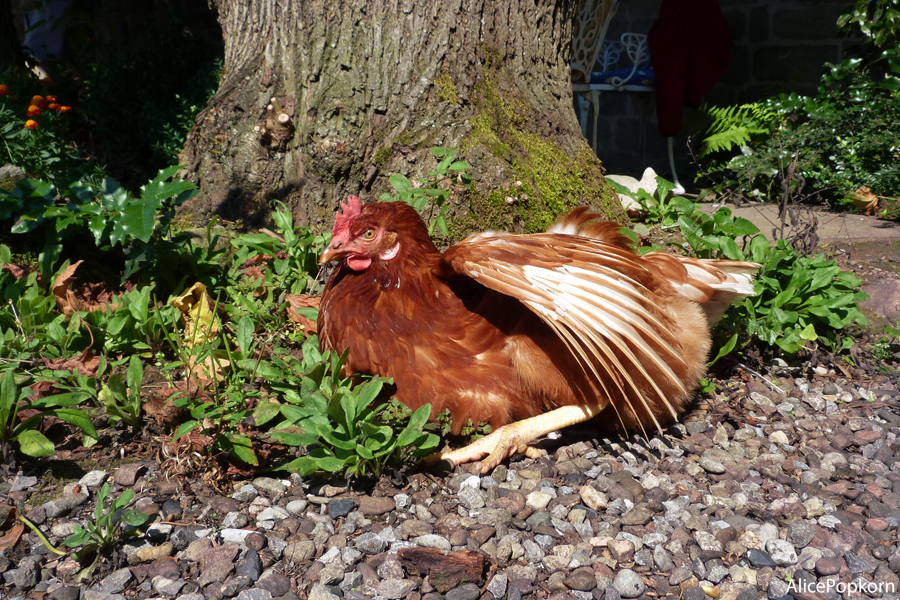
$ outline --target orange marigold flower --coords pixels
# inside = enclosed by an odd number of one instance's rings
[[[60,106],[55,103],[51,102],[47,107],[49,109],[54,110],[58,110]]]
[[[47,95],[45,98],[46,101],[51,102],[56,102],[57,98],[53,95]]]
[[[32,97],[30,104],[33,105],[40,107],[43,107],[45,103],[45,98],[39,95],[36,95]]]
[[[61,112],[66,112],[70,110],[72,108],[69,106],[60,106],[58,110]]]
[[[40,106],[35,104],[31,104],[28,108],[28,111],[31,112],[40,111]]]
[[[2,96],[9,95],[11,92],[8,86],[4,84],[0,84],[0,96]]]
[[[38,127],[38,123],[36,121],[32,120],[27,120],[24,126],[29,129],[32,130]]]

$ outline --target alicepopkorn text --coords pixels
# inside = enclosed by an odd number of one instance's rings
[[[892,582],[885,582],[879,583],[860,579],[849,582],[842,582],[829,579],[815,582],[799,580],[792,580],[788,582],[788,591],[798,593],[817,593],[822,594],[830,592],[836,592],[840,594],[860,592],[870,595],[880,596],[889,593],[895,593],[895,584]]]

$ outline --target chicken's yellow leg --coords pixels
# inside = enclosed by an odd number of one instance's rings
[[[518,452],[523,453],[532,458],[540,457],[540,451],[528,444],[552,431],[588,420],[599,413],[608,403],[597,404],[582,406],[564,406],[543,414],[506,425],[465,447],[457,450],[440,453],[437,459],[450,461],[455,465],[476,460],[488,455],[481,463],[480,471],[484,474],[490,471],[507,458]]]

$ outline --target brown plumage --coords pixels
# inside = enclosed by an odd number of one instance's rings
[[[544,234],[520,235],[489,232],[472,236],[441,254],[428,236],[424,222],[412,208],[401,202],[362,205],[358,198],[350,197],[336,217],[333,240],[320,261],[341,260],[323,294],[318,325],[322,349],[349,350],[348,371],[395,378],[396,398],[412,408],[431,402],[434,415],[448,407],[453,416],[455,432],[468,420],[491,423],[494,433],[465,448],[442,456],[457,463],[487,457],[481,465],[484,473],[518,450],[534,455],[528,443],[548,432],[590,418],[611,404],[614,417],[628,428],[660,427],[678,416],[702,376],[710,345],[709,327],[734,299],[753,293],[751,282],[758,265],[734,261],[709,261],[652,252],[639,258],[618,226],[581,207],[562,218]]]

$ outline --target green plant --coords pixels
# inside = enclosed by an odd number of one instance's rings
[[[875,46],[882,48],[896,46],[900,41],[900,0],[857,0],[852,10],[840,17],[837,22],[839,30],[850,32],[855,24],[861,31]]]
[[[44,225],[47,239],[39,258],[45,278],[62,256],[64,239],[79,233],[91,235],[100,249],[121,246],[125,256],[124,280],[153,263],[171,249],[173,243],[169,238],[169,226],[178,206],[198,193],[194,184],[178,179],[170,180],[180,168],[175,165],[159,172],[156,177],[141,187],[141,197],[135,197],[111,179],[106,179],[98,189],[78,181],[61,190],[49,182],[27,179],[18,181],[15,190],[8,192],[0,189],[0,219],[14,219],[12,233],[29,233]]]
[[[742,322],[748,335],[778,348],[788,355],[795,355],[802,347],[823,344],[834,352],[850,348],[853,338],[845,337],[839,343],[835,332],[846,329],[855,323],[863,325],[868,323],[857,304],[868,297],[865,293],[857,290],[861,282],[854,274],[841,272],[835,261],[826,260],[824,255],[801,256],[782,239],[772,248],[764,236],[757,236],[751,241],[749,258],[763,265],[754,284],[756,295],[745,299],[743,303],[730,309],[731,314]]]
[[[109,548],[121,538],[138,534],[138,528],[147,523],[151,516],[136,510],[124,510],[131,502],[134,496],[134,491],[130,489],[123,490],[122,494],[112,500],[108,509],[103,509],[110,494],[109,483],[104,483],[97,496],[97,501],[92,521],[85,521],[82,526],[76,526],[75,531],[63,541],[64,545],[71,548],[79,548],[81,553],[85,553]],[[123,523],[128,528],[122,528]]]
[[[230,279],[237,282],[240,278],[240,270],[248,261],[269,263],[272,267],[263,273],[262,281],[251,283],[256,289],[264,286],[270,299],[284,293],[298,294],[315,292],[316,276],[319,270],[318,255],[330,240],[330,233],[316,234],[306,227],[295,228],[290,210],[283,203],[278,203],[276,210],[271,214],[278,232],[274,234],[267,232],[241,235],[230,242],[238,251],[234,258],[230,272]],[[233,297],[240,295],[232,289],[228,295]],[[254,304],[260,300],[253,299]]]
[[[84,401],[85,397],[80,394],[60,394],[31,400],[32,390],[26,387],[19,388],[13,369],[7,369],[0,380],[0,452],[5,463],[11,456],[11,444],[15,442],[23,454],[33,457],[48,457],[55,453],[54,445],[46,436],[36,429],[44,418],[55,417],[78,427],[82,432],[82,444],[89,447],[97,442],[97,433],[88,415],[82,410],[73,407]]]
[[[131,355],[126,373],[118,372],[113,373],[101,387],[97,397],[100,405],[111,418],[113,422],[121,420],[134,429],[141,424],[141,398],[140,393],[143,376],[143,368],[140,358],[136,355]],[[105,358],[101,357],[98,369],[98,378],[102,377],[106,364]]]
[[[340,372],[347,355],[319,354],[316,336],[312,336],[304,343],[302,363],[292,356],[277,357],[272,363],[260,361],[257,371],[283,399],[283,403],[268,401],[259,404],[253,413],[258,426],[274,425],[270,431],[271,438],[284,444],[307,447],[307,455],[298,458],[280,468],[307,474],[319,472],[342,473],[357,477],[368,475],[380,476],[386,468],[399,466],[411,458],[426,455],[437,447],[439,436],[421,430],[430,417],[431,407],[426,405],[411,413],[396,403],[377,404],[376,400],[388,379],[374,378],[354,387],[350,378],[341,378]]]
[[[388,180],[398,195],[382,194],[378,201],[404,201],[420,212],[430,205],[430,211],[427,217],[429,234],[433,234],[435,227],[443,236],[449,234],[446,218],[448,207],[447,203],[454,194],[453,185],[457,182],[467,187],[471,185],[471,177],[465,173],[469,163],[454,160],[457,150],[434,146],[430,150],[439,161],[435,168],[420,179],[418,188],[406,177],[400,174],[392,175]]]
[[[700,110],[705,112],[709,123],[704,132],[698,156],[702,158],[716,152],[725,151],[746,146],[752,141],[762,136],[771,135],[774,127],[779,120],[779,113],[763,103],[753,103],[724,107],[704,107]]]
[[[11,69],[0,69],[0,163],[18,166],[30,177],[47,179],[55,181],[67,178],[76,178],[91,168],[79,160],[79,154],[69,139],[68,114],[70,107],[57,102],[57,97],[51,94],[50,81],[40,81],[29,71],[15,71]]]
[[[699,174],[714,181],[714,189],[720,193],[745,195],[771,201],[781,198],[786,184],[798,194],[823,198],[834,205],[852,207],[854,193],[867,186],[878,197],[897,197],[900,193],[900,58],[900,45],[887,45],[883,49],[827,66],[816,95],[806,97],[786,93],[751,105],[707,109],[707,118],[713,123],[702,134],[699,156],[704,160]],[[896,1],[879,3],[874,15],[883,17],[884,21],[878,28],[873,20],[867,34],[883,40],[896,35]],[[852,19],[862,19],[859,4]],[[850,15],[845,15],[841,22],[850,22]]]
[[[75,575],[74,580],[80,581],[89,575],[97,565],[101,552],[107,550],[124,538],[137,535],[140,527],[149,522],[150,516],[137,510],[125,510],[134,498],[133,489],[127,489],[111,501],[109,508],[104,511],[104,506],[110,495],[109,483],[105,482],[99,491],[92,521],[86,520],[80,526],[76,526],[75,531],[62,542],[64,546],[76,549],[75,557],[80,560],[91,555],[95,556],[91,564]]]

